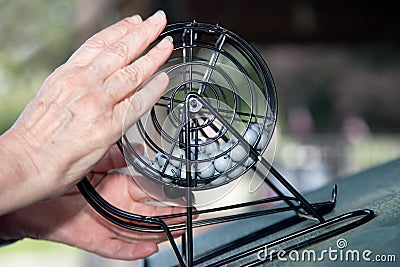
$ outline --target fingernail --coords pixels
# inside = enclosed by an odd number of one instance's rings
[[[159,82],[163,82],[169,79],[167,74],[165,72],[161,72],[161,73],[157,75],[156,80]]]
[[[169,47],[172,42],[173,44],[173,38],[170,36],[165,36],[167,37],[163,38],[164,39],[160,41],[157,46],[160,48],[165,48]]]
[[[152,24],[158,24],[162,22],[165,18],[166,16],[164,11],[162,10],[158,10],[158,11],[154,13],[151,17],[148,18],[148,22]]]
[[[134,24],[138,24],[142,22],[143,21],[140,15],[136,14],[132,16],[127,18],[130,22]]]

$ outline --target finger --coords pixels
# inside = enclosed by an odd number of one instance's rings
[[[163,65],[170,55],[173,49],[173,37],[167,36],[154,47],[145,55],[141,57],[131,64],[124,67],[116,72],[105,80],[104,85],[106,92],[113,101],[117,102],[131,94],[146,80],[158,69]]]
[[[120,240],[129,243],[147,242],[156,243],[160,243],[168,240],[168,238],[165,232],[166,231],[154,232],[155,233],[134,231],[125,229],[121,229],[121,227],[109,223],[106,227],[111,233],[112,238]],[[184,233],[184,230],[177,231],[171,231],[173,238],[178,237]],[[153,224],[146,224],[140,223],[140,228],[149,230],[146,225],[150,227],[157,226]],[[138,223],[138,221],[132,221],[133,224]]]
[[[126,175],[125,179],[129,179],[127,180],[128,192],[131,200],[129,210],[132,212],[136,212],[142,215],[149,216],[156,216],[174,214],[182,214],[186,212],[186,207],[174,206],[156,206],[148,203],[154,202],[158,202],[157,200],[148,194],[139,187],[135,181],[131,179],[130,180]],[[178,217],[173,219],[168,222],[170,223],[180,223],[185,221],[185,217]]]
[[[139,244],[141,245],[124,242],[117,239],[113,239],[109,240],[105,240],[101,245],[97,246],[94,252],[99,255],[108,258],[124,260],[133,260],[147,257],[157,252],[158,251],[158,247],[156,243],[147,242],[143,243]]]
[[[157,252],[158,252],[158,247],[156,243],[146,242],[136,246],[133,250],[132,247],[129,243],[125,243],[121,248],[118,253],[118,257],[121,259],[126,259],[124,260],[131,259],[140,259],[148,257],[152,255]]]
[[[123,155],[117,145],[113,145],[106,154],[96,165],[92,170],[94,172],[108,172],[109,170],[121,168],[126,167],[126,161]],[[138,152],[140,155],[144,153],[143,152],[144,148],[142,144],[136,143],[132,143],[134,144],[131,144],[134,150]]]
[[[179,213],[186,213],[187,202],[186,197],[179,198],[175,199],[171,199],[165,196],[162,188],[159,190],[152,190],[152,196],[146,192],[137,184],[136,180],[149,179],[142,176],[134,176],[133,179],[128,178],[129,180],[127,181],[128,191],[130,197],[134,202],[138,202],[153,206],[154,203],[166,203],[170,207],[175,207],[174,214]],[[155,214],[155,216],[167,214],[172,211],[163,211],[160,213]],[[191,191],[192,199],[196,199],[193,193]],[[182,191],[186,193],[186,189]],[[173,205],[169,204],[173,202]],[[197,216],[194,217],[197,218]]]
[[[162,231],[154,232],[144,232],[134,231],[122,228],[110,222],[106,221],[101,221],[102,225],[106,228],[107,235],[114,239],[118,239],[118,240],[129,243],[147,242],[158,243],[168,240],[166,233],[160,229]],[[153,227],[157,225],[151,224],[146,224],[136,220],[131,221],[131,223],[136,224],[138,228],[150,230],[148,227]],[[185,230],[181,230],[177,231],[175,229],[172,233],[173,237],[177,237],[183,234]]]
[[[105,79],[116,71],[131,63],[136,58],[156,39],[165,27],[167,23],[165,13],[162,11],[158,11],[142,23],[135,26],[135,30],[126,35],[118,41],[113,44],[108,46],[94,59],[90,65],[98,72],[101,73],[102,77]]]
[[[128,212],[145,216],[154,216],[176,214],[184,213],[187,209],[183,207],[161,206],[154,206],[143,202],[148,201],[154,201],[154,199],[148,195],[132,180],[130,176],[118,173],[109,173],[103,183],[96,188],[107,201],[113,205]],[[181,216],[179,217],[165,220],[170,224],[184,223],[186,216]]]
[[[130,97],[119,103],[114,107],[114,114],[113,123],[115,123],[112,129],[120,129],[124,132],[128,129],[146,112],[157,102],[164,92],[169,82],[169,79],[166,73],[160,73],[140,90]]]
[[[85,42],[70,58],[67,62],[76,63],[82,66],[90,63],[99,53],[119,40],[135,29],[135,26],[143,22],[142,18],[138,15],[133,15],[133,16],[125,18],[110,26],[101,31],[94,35]]]
[[[121,168],[126,166],[126,163],[122,154],[116,144],[110,147],[110,148],[106,154],[96,165],[92,170],[94,172],[106,172],[112,169],[114,169]]]

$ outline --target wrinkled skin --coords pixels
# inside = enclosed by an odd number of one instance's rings
[[[176,208],[151,206],[144,203],[148,198],[129,177],[109,170],[125,165],[122,156],[113,145],[127,128],[138,120],[160,97],[168,84],[168,76],[162,72],[138,92],[138,88],[162,65],[172,52],[173,46],[171,38],[166,37],[144,55],[144,51],[159,35],[167,23],[164,12],[158,12],[144,21],[137,15],[124,19],[96,34],[87,41],[62,65],[53,72],[44,82],[37,95],[26,108],[11,129],[0,137],[0,216],[0,239],[11,239],[29,237],[66,243],[108,257],[127,259],[145,257],[157,251],[157,243],[165,239],[164,235],[127,233],[107,223],[88,206],[74,186],[86,175],[97,186],[97,190],[111,202],[124,209],[144,215],[168,214],[172,212],[183,211]]]
[[[7,232],[7,239],[16,239],[28,237],[60,242],[90,251],[105,257],[130,260],[146,257],[158,251],[158,243],[166,240],[166,235],[162,233],[158,234],[142,233],[131,231],[123,230],[107,221],[94,211],[75,188],[64,195],[55,199],[39,203],[9,214],[0,219],[0,232]],[[108,172],[112,169],[125,166],[125,160],[114,145],[106,156],[92,171],[88,176],[89,179],[96,189],[107,201],[121,209],[135,213],[151,216],[184,212],[186,208],[153,206],[145,203],[154,200],[142,191],[132,178],[126,175],[115,172]],[[184,222],[184,218],[177,218],[165,222],[169,223],[179,223]],[[175,237],[183,232],[174,232]],[[136,145],[138,152],[142,146]]]

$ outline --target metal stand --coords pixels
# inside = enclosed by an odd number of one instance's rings
[[[308,245],[324,240],[358,226],[373,218],[374,214],[372,210],[356,210],[327,220],[322,216],[334,208],[336,204],[337,186],[334,187],[330,201],[318,203],[310,203],[270,164],[251,146],[247,142],[210,104],[195,93],[188,93],[185,101],[187,110],[191,100],[195,99],[212,112],[227,129],[233,133],[240,143],[249,149],[249,156],[258,159],[259,163],[290,192],[292,196],[285,195],[272,183],[269,176],[264,177],[264,181],[276,192],[277,196],[269,198],[216,208],[192,211],[190,190],[187,190],[188,209],[186,213],[149,217],[133,214],[116,208],[103,199],[95,190],[87,179],[83,179],[77,186],[90,205],[105,218],[119,226],[133,231],[159,233],[164,232],[167,236],[180,267],[190,267],[208,262],[212,262],[208,266],[221,266],[238,261],[261,250],[265,245],[246,250],[213,263],[212,259],[225,253],[303,221],[308,220],[315,222],[313,225],[269,242],[267,246],[272,246],[290,241],[317,231],[322,232],[307,239],[285,248],[287,252],[294,249],[299,249]],[[296,215],[274,225],[265,228],[227,244],[222,245],[219,249],[204,253],[195,259],[193,249],[193,229],[195,228],[255,217],[280,213],[294,210]],[[212,214],[220,211],[233,210],[262,204],[284,202],[286,207],[272,208],[204,219],[193,220],[193,215]],[[171,232],[185,229],[181,250],[180,252]],[[163,220],[186,216],[186,224],[167,225]],[[255,266],[267,261],[273,260],[278,255],[272,254],[265,258],[266,259],[247,262],[245,266]],[[187,166],[186,184],[190,186],[195,182],[191,179],[190,170]],[[185,135],[186,151],[190,151],[189,144],[189,135]],[[331,226],[351,220],[346,224],[331,230]],[[190,134],[190,123],[186,123],[185,132]],[[185,111],[186,121],[190,122],[189,113]]]
[[[186,199],[187,209],[185,213],[149,217],[127,212],[112,205],[101,197],[85,177],[78,185],[79,190],[93,208],[107,220],[127,230],[151,233],[165,233],[177,260],[177,264],[182,267],[192,267],[197,265],[220,266],[232,263],[236,266],[256,266],[277,257],[276,253],[259,260],[249,259],[249,255],[256,253],[264,246],[257,246],[219,260],[214,259],[254,241],[309,220],[312,225],[270,241],[267,246],[285,245],[286,252],[313,244],[354,228],[372,219],[374,215],[372,210],[356,210],[327,220],[323,217],[336,206],[337,186],[333,188],[332,195],[329,201],[317,203],[310,203],[261,155],[263,149],[256,150],[268,121],[274,128],[276,122],[277,106],[276,91],[272,76],[264,60],[250,44],[234,33],[219,26],[194,21],[186,23],[179,23],[167,26],[160,39],[168,35],[174,38],[174,51],[163,69],[170,77],[170,87],[155,107],[163,109],[159,118],[154,106],[149,114],[150,124],[137,123],[138,130],[144,142],[152,152],[165,153],[167,158],[160,170],[156,170],[137,153],[133,149],[126,135],[121,138],[118,144],[126,159],[134,166],[136,158],[140,162],[142,173],[154,182],[168,184],[163,178],[170,182],[178,192],[173,193]],[[199,116],[208,122],[206,127],[219,134],[209,142],[227,143],[228,137],[236,137],[235,143],[246,149],[247,157],[254,161],[244,169],[243,173],[257,164],[257,171],[262,167],[267,174],[260,178],[275,192],[277,196],[227,206],[193,211],[191,191],[195,187],[205,190],[216,187],[210,183],[220,177],[232,174],[236,167],[207,178],[198,178],[198,147],[199,135],[208,136],[199,125]],[[193,229],[195,228],[281,213],[291,211],[296,213],[291,217],[233,241],[212,251],[208,251],[194,257],[194,246]],[[251,123],[261,122],[262,129],[255,144],[250,145],[231,123],[236,122],[246,125],[243,132],[248,131]],[[180,173],[186,174],[185,180],[166,174],[167,163],[180,160]],[[241,208],[258,206],[267,203],[284,204],[275,207],[248,211],[237,211]],[[165,113],[170,117],[175,134],[168,134],[162,126],[165,120]],[[185,230],[180,250],[173,237],[172,231]],[[170,143],[170,149],[164,150],[160,144],[156,142],[149,132]],[[167,225],[165,220],[180,217],[186,217],[186,223]],[[185,155],[180,158],[173,156],[173,150],[177,147],[184,150]],[[286,196],[272,181],[272,177],[291,194]],[[191,140],[195,140],[194,160],[191,159]],[[219,216],[214,214],[228,210],[233,212],[229,215]],[[194,215],[209,215],[206,219],[193,219]],[[218,120],[218,125],[204,113],[204,111]],[[245,159],[235,165],[243,167]],[[273,128],[269,131],[268,142],[273,132]],[[222,126],[229,136],[219,130]],[[219,103],[224,103],[227,108],[221,107]],[[191,167],[195,166],[194,177]],[[214,107],[211,102],[218,102]],[[224,152],[217,157],[228,154]],[[146,125],[152,128],[147,131]],[[182,170],[184,163],[186,169]]]
[[[337,187],[334,187],[330,201],[318,203],[307,204],[296,197],[280,196],[216,208],[194,211],[191,215],[211,214],[218,211],[231,210],[267,203],[282,202],[293,203],[287,207],[273,208],[257,211],[241,213],[225,216],[193,221],[188,217],[189,213],[184,213],[153,217],[147,217],[122,211],[105,201],[95,190],[85,177],[78,185],[79,190],[91,206],[106,219],[123,228],[134,231],[157,233],[164,232],[167,236],[180,267],[190,267],[210,261],[216,257],[267,236],[306,220],[315,216],[309,214],[306,210],[310,209],[320,217],[329,212],[336,206]],[[296,215],[227,244],[222,244],[219,249],[204,253],[196,259],[193,258],[193,236],[185,235],[183,244],[190,243],[191,249],[184,250],[186,255],[185,260],[172,236],[172,231],[187,230],[191,233],[194,228],[229,222],[244,219],[275,214],[292,210],[296,212]],[[287,253],[295,249],[297,250],[332,237],[361,225],[373,218],[374,214],[372,210],[364,209],[354,211],[326,220],[318,221],[313,225],[269,242],[269,243],[249,249],[219,261],[210,263],[206,266],[223,266],[254,254],[261,250],[266,246],[270,247],[287,242],[314,232],[326,229],[326,231],[294,245],[284,248]],[[167,225],[163,220],[186,216],[190,224]],[[244,266],[256,266],[264,262],[271,261],[277,257],[276,252],[262,260],[249,262]],[[350,220],[350,222],[330,231],[330,226],[341,223]],[[265,176],[265,180],[270,179]],[[191,228],[187,227],[191,224]]]

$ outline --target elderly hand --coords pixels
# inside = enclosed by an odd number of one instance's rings
[[[166,37],[144,55],[141,56],[145,50],[158,36],[167,24],[164,12],[159,11],[144,21],[137,15],[122,20],[91,37],[75,52],[67,62],[52,73],[45,81],[37,95],[23,112],[13,127],[0,138],[0,160],[3,164],[0,174],[0,200],[2,204],[0,208],[0,215],[39,201],[56,197],[63,194],[79,181],[84,175],[88,173],[118,139],[124,130],[131,125],[159,99],[168,84],[168,76],[164,73],[160,74],[142,90],[137,91],[138,87],[156,71],[170,55],[173,49],[172,38]]]
[[[0,236],[6,239],[17,239],[28,237],[49,240],[68,244],[107,257],[118,259],[132,260],[149,256],[158,250],[158,243],[167,239],[165,233],[155,234],[126,231],[108,222],[94,211],[77,191],[73,190],[57,199],[45,201],[9,214],[0,219]],[[131,177],[122,174],[108,172],[109,169],[118,168],[124,166],[125,162],[121,154],[114,145],[107,155],[100,161],[88,176],[92,183],[96,185],[96,189],[107,201],[124,210],[139,214],[152,216],[184,212],[186,208],[170,207],[157,207],[144,203],[153,200],[141,190]],[[184,222],[184,217],[168,220],[167,223],[179,223]],[[175,237],[183,232],[173,232]]]

